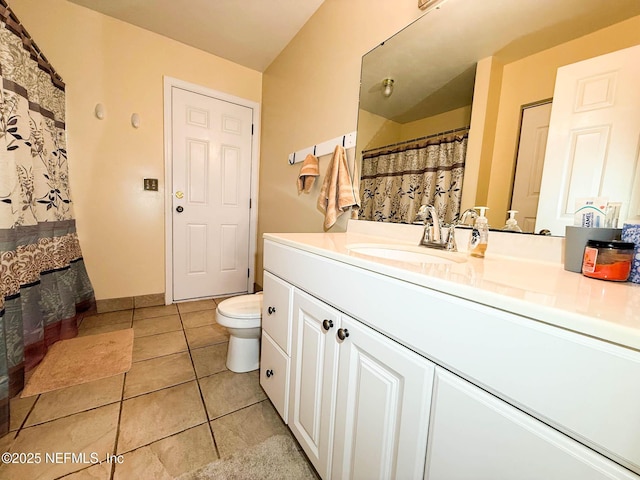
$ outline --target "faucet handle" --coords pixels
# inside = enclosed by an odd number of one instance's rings
[[[445,248],[446,251],[455,252],[457,252],[457,247],[455,239],[455,231],[456,223],[451,223],[453,224],[448,225],[448,233]]]
[[[458,221],[454,223],[457,225],[464,225],[467,220],[467,216],[471,216],[472,220],[475,220],[478,216],[478,214],[475,209],[471,208],[467,209],[460,215]]]

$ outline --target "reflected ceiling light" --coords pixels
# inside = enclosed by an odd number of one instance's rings
[[[382,85],[383,89],[382,93],[384,97],[390,97],[393,92],[394,80],[391,78],[387,78],[382,81]]]

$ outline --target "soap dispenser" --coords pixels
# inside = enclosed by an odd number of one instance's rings
[[[506,212],[509,214],[509,218],[507,220],[505,225],[502,230],[505,231],[515,232],[522,233],[522,229],[518,226],[515,216],[518,212],[519,211],[514,210],[510,210]]]
[[[473,227],[469,242],[469,252],[471,256],[482,258],[485,256],[485,252],[488,244],[488,221],[485,216],[485,212],[489,207],[473,207],[481,212],[476,219]]]

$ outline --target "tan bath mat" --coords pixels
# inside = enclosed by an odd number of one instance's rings
[[[133,329],[130,328],[107,333],[74,338],[57,342],[49,350],[28,381],[20,397],[27,397],[120,374],[126,372],[131,368],[133,344]]]

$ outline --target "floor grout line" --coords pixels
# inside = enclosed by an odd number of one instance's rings
[[[196,381],[200,396],[201,400],[205,413],[215,453],[218,459],[220,458],[220,454],[211,422],[209,418],[209,414],[199,378],[198,377],[193,357],[190,346],[187,341],[188,354],[191,360],[193,370],[196,377]],[[183,325],[184,330],[184,323],[182,319],[182,314],[180,314],[180,320]],[[186,332],[185,335],[186,338]]]
[[[122,384],[120,400],[120,408],[119,408],[115,440],[114,438],[113,453],[114,457],[117,453],[117,449],[120,433],[121,422],[122,418],[122,414],[124,403],[124,395],[126,383],[127,371],[125,373]],[[112,462],[109,480],[113,480],[115,475],[116,463]]]

